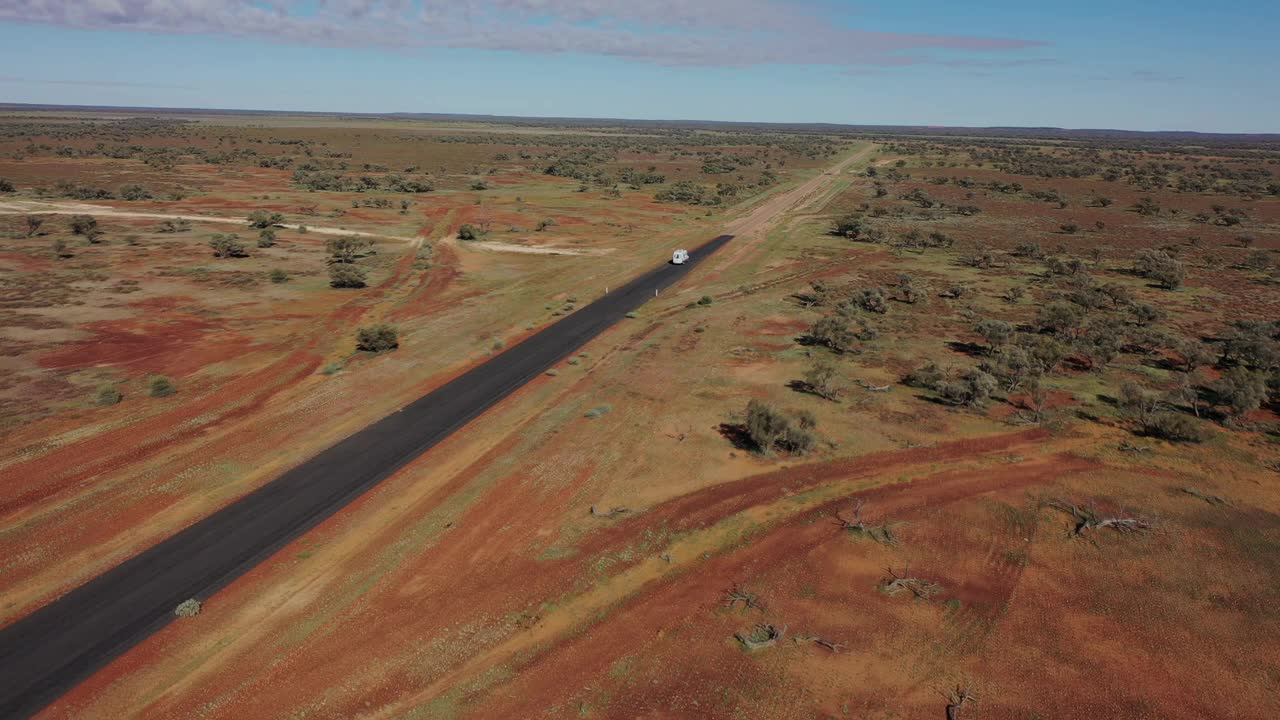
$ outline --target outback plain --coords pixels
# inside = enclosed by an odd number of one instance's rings
[[[328,520],[112,662],[45,710],[41,717],[161,717],[1272,718],[1280,708],[1280,140],[1269,137],[1082,132],[470,121],[391,116],[12,111],[0,116],[0,626],[8,625],[641,274],[724,232],[736,237],[680,282]]]

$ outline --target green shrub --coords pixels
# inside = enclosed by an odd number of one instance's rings
[[[284,269],[277,268],[270,271],[269,278],[272,283],[279,284],[286,283],[289,279],[289,275]]]
[[[602,404],[586,412],[584,416],[590,419],[595,419],[607,414],[612,410],[611,406],[607,404]]]
[[[257,246],[260,248],[268,248],[274,246],[276,243],[276,234],[274,230],[269,228],[265,228],[260,231]]]
[[[232,234],[216,234],[210,238],[209,244],[215,257],[222,258],[235,258],[246,257],[247,253],[245,244],[239,240],[239,236]]]
[[[82,215],[72,215],[69,219],[69,225],[74,235],[86,236],[98,229],[98,221],[93,216],[81,214]]]
[[[1187,415],[1170,412],[1164,412],[1155,414],[1149,418],[1144,427],[1146,434],[1175,442],[1201,443],[1209,439],[1212,435],[1212,431],[1203,423]]]
[[[395,350],[398,346],[398,332],[396,328],[387,324],[378,324],[372,326],[361,328],[357,331],[357,349],[364,352],[380,353]]]
[[[96,403],[101,406],[111,406],[117,404],[123,400],[123,395],[114,385],[106,384],[99,387],[96,398]]]
[[[11,193],[15,192],[16,188],[12,182],[4,178],[0,178],[0,193]]]
[[[461,226],[458,231],[457,236],[459,240],[468,241],[478,240],[482,233],[473,225],[468,223]]]
[[[148,382],[148,386],[149,394],[153,397],[166,397],[174,395],[177,391],[176,385],[173,380],[164,376],[152,376]]]
[[[264,229],[283,224],[284,219],[282,214],[277,212],[270,212],[263,210],[255,210],[250,213],[247,219],[249,226],[255,228]]]
[[[767,455],[772,453],[775,447],[796,455],[804,455],[816,447],[817,437],[810,429],[817,423],[815,417],[810,413],[795,417],[779,411],[770,404],[757,400],[750,400],[747,407],[745,428],[747,435],[758,453]]]
[[[187,618],[196,616],[201,612],[202,604],[197,600],[193,598],[182,602],[175,608],[174,613],[177,617]]]
[[[366,287],[366,273],[364,269],[358,266],[343,264],[334,264],[329,267],[330,285],[334,288],[361,288]]]
[[[123,200],[130,201],[138,201],[152,198],[152,193],[148,188],[140,184],[127,184],[120,187],[119,191],[119,195]]]

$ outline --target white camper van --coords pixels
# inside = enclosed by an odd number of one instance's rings
[[[684,249],[678,249],[673,252],[672,263],[678,265],[683,264],[688,261],[689,257],[688,251]]]

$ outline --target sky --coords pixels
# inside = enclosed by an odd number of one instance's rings
[[[543,116],[969,126],[1037,126],[1280,133],[1280,3],[1275,0],[1078,0],[1074,2],[915,0],[890,2],[815,0],[0,0],[0,102],[354,112],[418,112]]]

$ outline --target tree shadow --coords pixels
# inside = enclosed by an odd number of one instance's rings
[[[739,423],[721,423],[717,429],[720,435],[729,441],[734,448],[748,452],[757,452],[757,446],[751,439],[745,424]]]
[[[948,341],[946,344],[952,351],[977,358],[984,358],[989,356],[988,349],[984,346],[977,343],[956,341]]]

